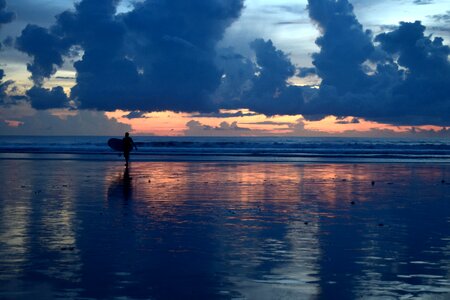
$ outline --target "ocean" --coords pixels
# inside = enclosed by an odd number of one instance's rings
[[[285,162],[325,162],[329,163],[338,162],[388,162],[418,162],[441,163],[450,162],[450,139],[415,139],[361,138],[338,138],[330,137],[326,138],[282,137],[173,137],[135,136],[134,140],[138,148],[132,155],[132,160],[137,161],[234,161]],[[107,146],[108,137],[96,136],[71,137],[1,136],[0,141],[0,159],[62,159],[103,160],[112,161],[121,159],[118,154]]]

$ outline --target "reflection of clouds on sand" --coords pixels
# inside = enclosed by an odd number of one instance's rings
[[[350,191],[341,194],[351,197],[341,199],[345,204],[351,199],[362,199],[346,213],[335,214],[334,219],[329,222],[323,222],[322,245],[329,244],[335,251],[328,251],[327,259],[334,261],[341,259],[345,252],[353,258],[347,262],[347,272],[333,277],[328,276],[343,268],[324,263],[321,264],[329,278],[341,286],[341,290],[346,287],[351,291],[356,291],[357,298],[377,299],[406,297],[416,299],[441,299],[439,294],[450,293],[450,277],[439,271],[441,264],[437,263],[447,251],[435,251],[440,243],[436,238],[437,233],[447,235],[443,230],[447,213],[433,205],[443,205],[434,201],[449,198],[439,181],[446,174],[440,167],[428,166],[417,166],[410,168],[400,165],[390,165],[380,168],[376,166],[358,166],[370,176],[357,176],[344,183]],[[334,288],[322,289],[322,296],[337,295]],[[373,180],[375,185],[368,184],[368,180]],[[343,228],[344,220],[348,219],[347,225]],[[351,174],[361,173],[354,169]],[[342,246],[347,248],[344,252]]]
[[[76,243],[76,210],[74,200],[76,196],[73,189],[68,188],[73,183],[69,178],[57,173],[47,182],[41,182],[42,186],[50,187],[49,191],[44,192],[42,202],[36,212],[39,217],[38,223],[42,227],[38,230],[42,233],[38,235],[38,243],[45,249],[41,249],[51,254],[48,262],[44,264],[44,268],[36,271],[58,279],[68,280],[72,282],[80,280],[81,263],[79,250]]]
[[[8,187],[2,194],[3,199],[0,206],[2,217],[0,230],[2,243],[0,250],[1,277],[5,280],[5,276],[17,283],[27,276],[48,278],[45,286],[31,281],[22,292],[28,295],[39,293],[50,295],[56,290],[56,282],[76,283],[80,281],[81,261],[76,236],[77,226],[76,222],[75,195],[70,187],[73,183],[71,176],[67,174],[64,163],[46,162],[42,161],[35,164],[29,164],[25,161],[10,161],[5,167],[11,171],[0,178],[3,183]],[[75,296],[77,292],[72,291],[65,294]]]
[[[38,286],[44,286],[46,295],[62,295],[67,298],[96,298],[107,299],[121,297],[168,299],[208,299],[227,298],[270,299],[324,299],[425,297],[444,298],[449,295],[449,219],[450,187],[444,180],[450,178],[449,165],[313,164],[158,162],[134,162],[127,173],[121,162],[105,162],[0,160],[1,166],[16,173],[0,175],[6,186],[0,204],[0,255],[0,293],[15,290],[4,286],[29,287],[29,295],[42,294]]]
[[[30,251],[29,244],[28,228],[30,220],[32,194],[35,193],[30,187],[30,178],[21,178],[17,176],[23,172],[29,173],[26,165],[15,162],[9,168],[10,172],[3,172],[0,176],[0,180],[5,186],[13,182],[20,183],[20,186],[16,185],[14,189],[5,189],[1,195],[0,242],[0,279],[12,279],[20,276],[28,260],[27,255]]]
[[[442,248],[443,253],[446,253],[446,256],[439,261],[439,263],[442,269],[445,273],[445,277],[449,282],[450,280],[450,237],[446,236],[448,237],[443,237],[442,240],[445,244]],[[447,223],[450,227],[450,216],[447,220]],[[450,286],[450,284],[447,285]]]

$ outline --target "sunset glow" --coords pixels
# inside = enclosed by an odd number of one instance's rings
[[[225,118],[211,117],[205,117],[197,118],[194,114],[182,113],[176,113],[168,111],[164,112],[145,113],[142,117],[131,119],[125,117],[131,113],[124,111],[106,112],[107,118],[113,118],[122,123],[131,125],[134,134],[143,135],[174,136],[178,136],[185,135],[188,128],[186,124],[191,120],[195,120],[206,126],[217,127],[223,122],[231,123],[236,122],[241,127],[250,129],[249,135],[261,136],[266,135],[295,135],[295,131],[294,127],[299,121],[304,125],[304,129],[319,135],[327,134],[331,136],[348,132],[352,132],[369,133],[373,130],[387,130],[397,133],[408,132],[412,130],[412,126],[395,126],[387,124],[382,124],[361,119],[356,123],[354,117],[348,117],[344,119],[339,119],[333,116],[329,116],[319,121],[307,121],[301,115],[289,116],[276,116],[270,117],[260,114],[254,114],[248,110],[221,110],[221,113],[231,113],[241,112],[250,116],[229,117]],[[414,128],[417,130],[427,130],[440,131],[441,127],[428,125],[430,126],[418,126]],[[306,133],[298,132],[299,137]],[[210,135],[215,135],[212,131]]]

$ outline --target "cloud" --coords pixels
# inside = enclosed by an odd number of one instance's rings
[[[310,0],[308,6],[311,18],[316,21],[322,33],[316,42],[321,51],[313,55],[313,63],[322,82],[318,94],[313,96],[304,109],[304,115],[309,119],[316,116],[333,115],[343,117],[350,116],[359,117],[380,122],[401,125],[420,125],[431,124],[444,126],[450,124],[448,113],[450,109],[450,67],[448,59],[449,47],[444,44],[442,38],[424,35],[425,27],[418,21],[413,23],[403,22],[395,29],[375,37],[376,46],[369,32],[364,30],[354,15],[352,5],[345,0],[340,1],[322,0]]]
[[[337,1],[331,0],[310,0],[308,6],[309,14],[312,20],[317,23],[322,34],[315,42],[320,47],[321,51],[313,54],[313,65],[316,67],[317,73],[322,79],[322,86],[332,86],[336,89],[337,93],[342,94],[350,91],[363,90],[367,85],[367,76],[363,70],[362,63],[369,59],[374,50],[370,31],[364,31],[353,12],[353,6],[346,0]]]
[[[359,119],[357,118],[352,118],[349,120],[345,118],[338,118],[335,122],[335,124],[356,124],[360,123]]]
[[[290,122],[285,122],[267,121],[261,121],[259,122],[244,122],[241,124],[252,125],[266,125],[285,126],[289,126],[293,124]]]
[[[6,0],[0,0],[0,29],[2,24],[6,24],[11,22],[13,21],[15,17],[15,13],[12,12],[7,10],[6,4]]]
[[[318,74],[315,67],[301,67],[299,68],[299,72],[298,76],[301,78],[304,78],[310,76]]]
[[[450,10],[448,11],[444,14],[440,14],[431,16],[435,21],[439,22],[450,23]]]
[[[22,125],[15,127],[9,126],[6,120],[0,120],[0,132],[12,135],[103,135],[107,136],[118,135],[122,135],[123,133],[132,130],[129,125],[117,122],[115,119],[108,119],[104,113],[81,110],[72,116],[68,116],[64,119],[53,115],[48,111],[38,111],[33,115],[14,120]]]
[[[232,51],[223,50],[218,56],[216,45],[222,38],[226,28],[239,16],[243,6],[243,0],[224,1],[220,0],[205,1],[197,0],[187,3],[183,1],[146,1],[135,3],[130,12],[116,15],[117,0],[84,0],[75,5],[75,11],[66,11],[57,16],[57,23],[48,29],[33,25],[28,25],[17,40],[17,48],[34,58],[28,66],[36,85],[41,86],[44,79],[53,75],[75,45],[83,50],[83,58],[73,64],[77,72],[76,84],[71,91],[71,97],[81,108],[96,109],[111,111],[116,109],[150,111],[166,110],[192,112],[213,112],[221,108],[234,108],[247,107],[269,115],[298,113],[303,101],[301,88],[288,86],[286,80],[295,74],[296,68],[282,51],[276,49],[271,41],[255,40],[251,45],[256,55],[256,66],[251,61],[236,54],[230,56]],[[37,40],[45,40],[46,49],[37,44]],[[292,7],[277,7],[294,12]],[[228,63],[217,64],[218,59]],[[228,65],[221,70],[222,65]],[[255,67],[258,73],[255,77]]]
[[[4,76],[5,78],[5,73],[3,69],[0,69],[0,108],[2,107],[1,106],[14,104],[16,101],[13,97],[9,95],[8,91],[12,89],[14,89],[14,81],[10,80],[3,81]]]
[[[69,107],[69,100],[62,87],[58,86],[51,89],[42,88],[35,86],[30,89],[26,93],[30,101],[33,108],[40,110],[59,108],[65,108]]]
[[[237,117],[254,116],[259,114],[252,112],[238,111],[236,112],[218,112],[208,113],[194,114],[189,117],[196,118],[232,118]]]
[[[54,78],[61,80],[69,80],[71,81],[75,79],[75,77],[67,76],[57,76]]]
[[[35,25],[27,25],[25,29],[22,32],[21,36],[16,39],[16,48],[33,58],[32,63],[27,63],[27,69],[31,74],[31,78],[36,86],[41,86],[45,78],[48,78],[56,72],[57,68],[62,66],[64,62],[63,56],[67,54],[70,47],[69,43],[53,34],[48,29]]]
[[[217,106],[224,106],[221,108],[225,108],[228,106],[231,108],[242,108],[229,103],[229,102],[238,103],[243,96],[244,92],[250,88],[252,79],[256,71],[256,66],[251,60],[235,52],[234,48],[223,48],[218,50],[218,57],[215,59],[217,64],[224,74],[221,79],[221,83],[212,96],[218,102]]]
[[[406,68],[403,79],[393,87],[390,102],[392,108],[397,110],[401,117],[409,118],[414,117],[418,118],[425,117],[437,124],[444,125],[448,124],[448,113],[450,110],[450,64],[448,58],[450,51],[450,47],[444,44],[442,38],[429,36],[424,36],[425,28],[419,21],[412,23],[401,22],[400,27],[396,30],[391,32],[378,35],[376,39],[380,44],[382,49],[391,55],[397,57],[397,63],[399,67]]]
[[[131,119],[147,118],[149,118],[145,116],[146,112],[140,111],[133,111],[123,116],[124,118]]]
[[[55,73],[55,67],[60,67],[70,48],[76,46],[82,49],[84,56],[73,65],[77,72],[76,83],[71,92],[71,97],[83,108],[97,109],[111,111],[116,109],[158,111],[166,110],[181,111],[213,111],[217,109],[209,96],[219,87],[222,72],[215,65],[216,53],[215,48],[229,25],[238,18],[243,7],[243,0],[213,0],[209,1],[195,0],[187,2],[183,0],[167,1],[160,0],[135,2],[130,12],[116,14],[118,0],[84,0],[75,5],[75,11],[66,11],[57,16],[57,23],[47,30],[35,25],[29,25],[18,39],[18,49],[33,57],[33,62],[28,66],[36,85],[40,85],[43,78],[48,78]],[[37,38],[47,42],[37,45]],[[40,45],[45,45],[46,49],[42,49]]]
[[[186,124],[187,128],[183,133],[188,136],[279,136],[281,131],[286,136],[317,137],[363,137],[386,138],[450,138],[450,128],[444,127],[440,129],[423,129],[412,127],[408,130],[396,131],[392,129],[378,128],[372,128],[363,131],[351,130],[347,130],[340,132],[329,132],[307,128],[304,118],[300,118],[293,122],[273,122],[269,121],[241,123],[248,125],[268,125],[285,126],[278,129],[278,132],[273,132],[272,130],[254,129],[239,126],[236,122],[231,123],[223,122],[218,126],[214,126],[206,125],[193,119]],[[357,122],[353,119],[348,122]]]
[[[7,90],[13,83],[12,81],[7,81],[3,82],[3,77],[4,79],[5,74],[4,70],[0,68],[0,104],[3,104],[9,101],[8,97]],[[0,29],[3,24],[5,24],[9,23],[13,21],[15,17],[14,13],[7,10],[6,7],[6,1],[4,0],[0,0]],[[2,44],[0,41],[0,52],[2,49]]]
[[[14,43],[14,38],[10,36],[6,37],[3,41],[3,46],[10,47],[12,47]]]
[[[237,74],[245,74],[237,81],[241,83],[237,89],[240,97],[228,98],[228,102],[220,103],[230,109],[237,108],[247,108],[252,111],[265,114],[269,116],[280,114],[298,114],[301,110],[304,102],[303,95],[303,89],[300,87],[287,85],[287,80],[296,74],[296,68],[291,62],[287,55],[283,51],[276,49],[271,40],[256,39],[249,45],[256,55],[256,61],[252,68],[247,60],[241,62],[241,68],[237,67],[229,73],[225,70],[227,77],[223,80],[223,84],[227,84],[229,79],[235,80],[237,70],[249,70],[254,69],[253,73],[246,71]],[[229,86],[232,90],[236,89],[231,83]]]
[[[431,0],[414,0],[413,3],[417,5],[426,5],[431,4],[435,1]]]
[[[184,133],[185,135],[190,136],[233,136],[252,135],[252,131],[248,128],[238,126],[237,122],[228,123],[224,121],[218,126],[213,126],[205,125],[196,120],[192,120],[186,123],[187,128]]]
[[[274,25],[280,26],[293,25],[305,24],[309,24],[309,21],[304,19],[294,19],[296,20],[284,21],[275,22]]]

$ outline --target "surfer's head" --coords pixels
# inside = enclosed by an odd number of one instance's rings
[[[129,132],[126,132],[125,135],[127,138],[129,136]]]

